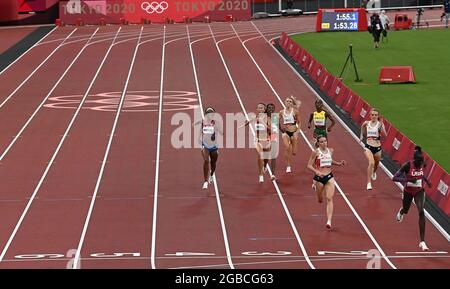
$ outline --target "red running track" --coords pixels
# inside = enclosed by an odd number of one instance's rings
[[[202,158],[198,148],[175,149],[170,139],[178,123],[171,123],[175,114],[182,112],[191,119],[200,106],[214,106],[219,113],[253,112],[258,102],[274,102],[279,110],[284,97],[295,93],[302,101],[301,113],[305,116],[312,110],[316,96],[266,41],[284,31],[289,33],[312,31],[315,23],[313,17],[250,22],[155,26],[121,26],[78,28],[58,28],[0,75],[3,104],[0,109],[4,132],[0,138],[2,156],[0,170],[2,197],[0,201],[1,233],[0,268],[64,268],[79,264],[81,268],[366,268],[368,260],[363,252],[379,247],[386,255],[381,260],[381,268],[450,268],[448,254],[417,254],[417,212],[413,209],[400,225],[393,219],[400,204],[400,190],[381,171],[371,194],[364,190],[365,160],[360,146],[342,125],[336,125],[329,144],[335,148],[337,158],[345,158],[350,166],[335,169],[336,180],[344,192],[335,194],[334,230],[325,231],[325,207],[317,203],[310,187],[312,175],[305,169],[310,150],[305,140],[301,139],[298,156],[295,160],[292,175],[284,174],[285,165],[279,157],[276,184],[267,180],[261,186],[257,181],[256,156],[254,149],[220,149],[215,186],[202,190]],[[427,221],[427,241],[432,251],[449,251],[449,242]]]

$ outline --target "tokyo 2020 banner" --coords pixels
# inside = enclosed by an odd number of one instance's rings
[[[145,19],[155,23],[159,23],[164,22],[166,18],[179,22],[183,21],[183,17],[188,17],[194,21],[203,21],[205,16],[209,16],[212,21],[223,21],[227,15],[232,15],[235,20],[248,20],[251,16],[250,0],[91,0],[71,0],[69,1],[60,1],[60,18],[67,24],[75,24],[77,19],[81,18],[85,24],[98,24],[102,17],[106,23],[120,23],[121,17],[131,23],[140,23]]]

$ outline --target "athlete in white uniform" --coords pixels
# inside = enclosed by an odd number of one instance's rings
[[[326,228],[331,230],[331,223],[333,212],[333,198],[335,190],[335,186],[334,177],[332,173],[331,166],[336,165],[342,166],[346,165],[346,161],[344,160],[337,162],[333,160],[332,156],[334,151],[332,148],[328,148],[327,143],[327,137],[320,134],[317,139],[318,148],[313,151],[308,162],[307,168],[314,172],[314,176],[313,178],[316,182],[316,187],[315,189],[318,199],[319,204],[323,202],[323,195],[325,194],[327,201],[327,205],[326,209],[327,219]]]
[[[287,166],[286,170],[287,174],[292,172],[291,166],[292,158],[296,155],[298,146],[298,133],[301,127],[300,116],[298,108],[298,104],[296,99],[292,97],[288,97],[285,101],[285,109],[280,111],[280,129],[282,133],[282,137],[285,150],[284,149],[284,153],[285,161]]]
[[[264,182],[264,174],[265,152],[269,152],[271,149],[271,141],[270,139],[271,125],[267,116],[266,111],[266,105],[263,103],[259,103],[257,106],[257,112],[255,117],[246,122],[244,126],[254,123],[255,137],[255,147],[257,152],[258,158],[258,164],[259,182],[262,183]]]
[[[215,123],[214,116],[215,110],[209,106],[205,111],[205,115],[203,120],[201,121],[200,136],[200,140],[202,147],[202,155],[204,160],[203,167],[204,178],[203,189],[208,189],[208,184],[212,183],[214,174],[216,169],[216,165],[218,157],[218,147],[216,137],[216,133],[223,134],[220,127]]]
[[[372,180],[376,180],[377,176],[376,173],[381,157],[381,134],[385,134],[383,135],[386,136],[386,132],[384,124],[380,116],[379,110],[373,108],[370,113],[370,121],[366,121],[362,124],[361,129],[360,140],[363,141],[363,137],[366,137],[365,149],[364,153],[368,161],[367,176],[367,185],[366,189],[371,191],[372,187]]]

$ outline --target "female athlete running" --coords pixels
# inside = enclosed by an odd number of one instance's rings
[[[366,138],[365,150],[364,153],[368,161],[367,176],[367,190],[372,190],[372,180],[376,180],[377,176],[376,173],[381,157],[381,143],[380,139],[382,134],[386,137],[386,132],[385,127],[382,120],[380,116],[379,110],[373,108],[370,113],[370,120],[366,121],[362,124],[361,129],[360,140],[363,141],[363,136],[367,137]]]
[[[425,193],[423,184],[425,181],[429,188],[432,186],[424,174],[424,158],[420,147],[416,145],[413,160],[407,162],[397,171],[393,177],[393,181],[403,183],[404,187],[402,206],[399,210],[397,216],[397,221],[400,222],[403,220],[403,216],[408,213],[410,207],[413,199],[414,199],[419,215],[419,224],[420,240],[419,247],[424,251],[428,251],[428,248],[425,242],[425,215],[424,211],[425,197]]]
[[[315,188],[319,203],[323,203],[323,195],[325,194],[327,201],[327,205],[326,209],[327,219],[326,228],[331,230],[331,223],[333,212],[333,198],[335,190],[335,183],[333,174],[331,168],[332,165],[337,165],[342,166],[346,165],[346,161],[342,160],[339,162],[334,161],[332,157],[334,151],[332,148],[328,148],[327,143],[327,137],[320,134],[317,139],[318,148],[313,151],[308,162],[307,168],[314,172],[314,176],[313,178],[316,182],[316,190]]]
[[[282,133],[282,137],[284,146],[284,154],[287,167],[286,170],[287,173],[291,173],[292,171],[291,167],[292,159],[297,153],[298,141],[298,134],[301,125],[300,118],[299,109],[298,111],[299,102],[293,97],[288,97],[285,101],[285,108],[280,111],[280,129]]]
[[[216,168],[217,161],[218,157],[218,149],[216,137],[216,132],[223,134],[222,130],[216,123],[214,119],[214,115],[215,111],[213,107],[209,107],[205,109],[204,118],[201,122],[200,135],[200,140],[202,147],[202,155],[204,160],[203,167],[204,181],[203,185],[203,189],[207,189],[209,184],[213,183],[213,178]]]

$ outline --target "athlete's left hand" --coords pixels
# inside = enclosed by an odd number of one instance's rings
[[[340,163],[341,166],[345,166],[347,164],[345,160],[342,160]]]

